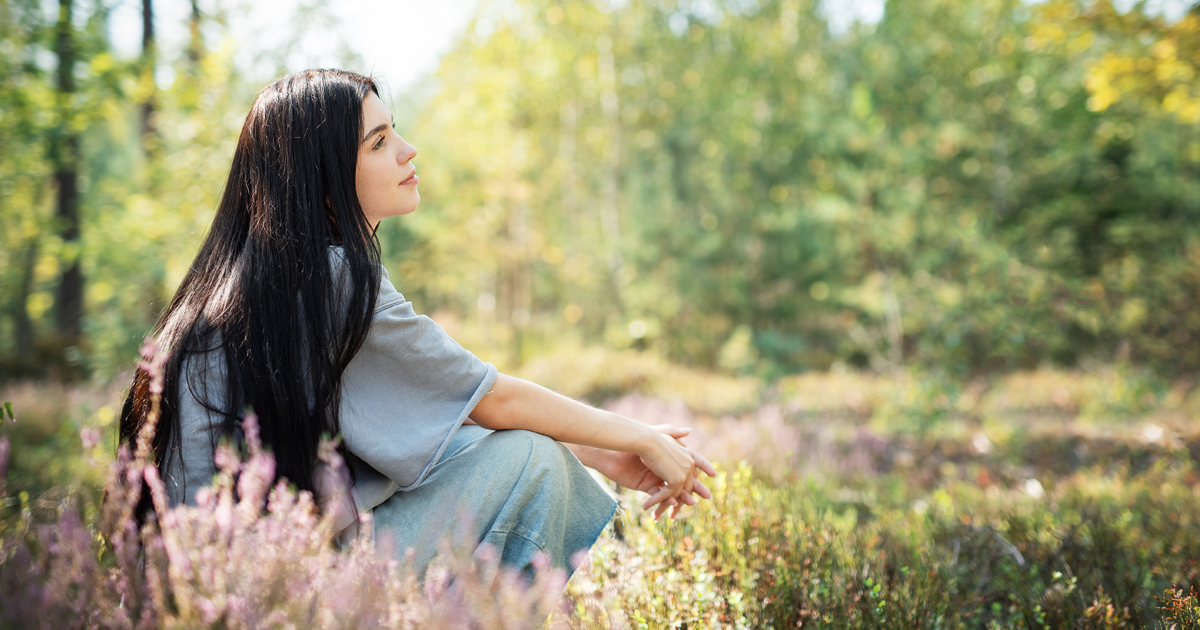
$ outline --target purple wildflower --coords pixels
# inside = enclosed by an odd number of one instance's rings
[[[90,450],[96,447],[101,438],[100,431],[93,427],[84,427],[80,429],[80,437],[84,450]]]
[[[2,489],[6,479],[8,468],[11,448],[7,436],[0,436],[0,489]],[[4,496],[1,491],[0,496]]]

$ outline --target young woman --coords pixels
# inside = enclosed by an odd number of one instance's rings
[[[240,422],[247,407],[258,415],[263,443],[274,452],[278,475],[318,495],[325,509],[337,510],[338,527],[353,528],[356,514],[372,511],[377,535],[391,537],[398,552],[413,548],[418,572],[433,558],[438,538],[467,529],[474,542],[492,543],[504,564],[525,570],[538,550],[565,567],[572,554],[591,545],[614,512],[615,502],[580,464],[589,465],[621,485],[650,493],[644,507],[658,514],[712,495],[697,479],[698,470],[714,474],[710,463],[680,442],[688,430],[665,425],[654,427],[573,401],[524,380],[501,374],[460,346],[397,291],[381,264],[375,230],[382,219],[414,212],[420,203],[413,148],[393,131],[391,116],[371,78],[343,71],[311,70],[281,78],[262,90],[244,123],[221,202],[206,240],[155,330],[168,352],[161,419],[154,441],[157,462],[174,503],[194,501],[195,490],[212,480],[214,447],[220,439],[240,439]],[[318,443],[324,435],[339,435],[352,480],[347,504],[337,504],[319,482]],[[123,441],[134,439],[149,408],[149,382],[139,373],[124,404],[120,428]]]

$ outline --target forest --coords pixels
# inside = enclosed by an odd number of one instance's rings
[[[417,304],[460,325],[464,343],[495,362],[516,366],[564,343],[645,350],[671,361],[766,378],[839,366],[887,371],[919,366],[962,378],[991,372],[1120,360],[1170,376],[1193,372],[1200,361],[1198,132],[1196,13],[1172,21],[1099,2],[890,2],[880,23],[831,35],[816,4],[798,1],[623,5],[488,3],[430,81],[391,100],[428,176],[422,212],[379,230],[389,268]],[[272,77],[241,74],[220,26],[230,17],[193,12],[195,38],[185,50],[158,53],[150,30],[140,59],[116,58],[106,40],[104,2],[48,12],[41,2],[4,0],[0,204],[7,244],[0,253],[4,306],[0,337],[7,375],[106,375],[129,362],[197,249],[221,191],[240,121],[257,89]]]
[[[571,396],[645,419],[689,424],[720,467],[714,504],[666,525],[629,512],[568,586],[566,604],[550,621],[572,627],[1200,628],[1200,508],[1200,70],[1200,4],[1061,0],[887,0],[881,19],[836,25],[820,0],[486,0],[430,77],[385,96],[401,134],[419,150],[421,210],[379,225],[385,267],[399,290],[475,355]],[[229,6],[190,0],[184,47],[159,46],[153,4],[144,0],[141,54],[115,53],[109,21],[115,0],[0,0],[0,397],[12,405],[0,419],[0,568],[0,603],[27,598],[22,576],[43,576],[45,611],[73,607],[56,569],[99,585],[123,560],[99,500],[115,457],[115,411],[144,341],[191,263],[216,209],[242,122],[259,88],[283,73],[292,38],[245,65]],[[127,586],[148,620],[201,627],[274,627],[189,582],[164,555],[162,585]],[[51,521],[106,535],[77,536],[78,557],[102,558],[93,569],[62,569],[39,527]],[[89,588],[87,627],[123,627],[109,586]],[[436,597],[378,577],[378,585],[439,621]],[[380,626],[409,628],[366,603],[348,618],[322,599],[331,626],[377,614]],[[11,607],[0,627],[25,627],[42,612]],[[190,598],[226,606],[212,619],[181,603]],[[293,602],[275,609],[290,624],[312,611]],[[371,61],[346,53],[345,69],[366,71]],[[363,581],[384,570],[356,555]],[[479,628],[502,622],[484,605]]]

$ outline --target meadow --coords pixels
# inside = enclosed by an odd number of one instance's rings
[[[117,389],[30,383],[4,389],[17,417],[4,423],[7,465],[1,526],[0,623],[5,627],[348,627],[536,627],[548,612],[550,627],[589,628],[1200,628],[1200,479],[1195,470],[1200,451],[1200,393],[1189,381],[1167,382],[1132,368],[1100,365],[1089,371],[1036,370],[958,384],[931,374],[815,373],[762,382],[681,368],[640,353],[593,350],[532,361],[523,372],[567,393],[646,420],[693,426],[692,444],[718,463],[712,501],[684,511],[676,520],[653,521],[630,491],[621,491],[623,511],[558,598],[562,576],[546,571],[530,591],[483,560],[447,547],[445,569],[422,584],[373,553],[369,540],[337,552],[304,497],[271,496],[270,510],[256,510],[232,495],[233,475],[223,480],[234,518],[224,539],[211,509],[165,517],[146,530],[146,582],[123,574],[139,566],[129,555],[136,532],[113,527],[120,519],[100,508],[107,470],[136,467],[128,457],[113,464],[112,415]],[[330,584],[358,581],[362,597],[332,595]],[[256,492],[237,486],[250,504],[267,496],[269,477]],[[250,451],[237,484],[262,464]],[[217,487],[210,508],[223,501]]]

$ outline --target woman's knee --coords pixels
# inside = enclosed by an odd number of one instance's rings
[[[493,448],[500,448],[510,453],[528,453],[532,455],[535,451],[544,450],[558,444],[552,438],[530,431],[519,429],[496,430],[487,438],[493,442]]]
[[[569,452],[559,443],[551,438],[537,433],[524,430],[507,430],[494,432],[489,438],[495,441],[492,446],[504,454],[500,460],[508,466],[519,468],[522,473],[540,476],[548,476],[552,479],[562,479],[562,474],[573,462]]]

